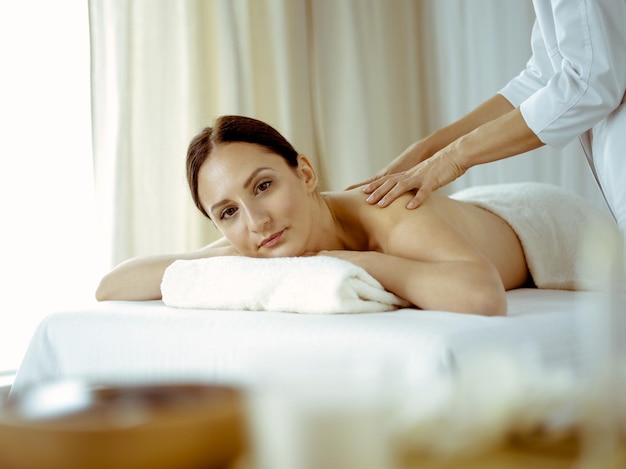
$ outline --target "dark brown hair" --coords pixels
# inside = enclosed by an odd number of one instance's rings
[[[284,158],[288,165],[292,167],[298,167],[298,153],[290,143],[275,129],[269,125],[259,120],[242,116],[226,115],[217,118],[212,127],[206,127],[197,135],[193,138],[188,148],[186,162],[187,180],[194,203],[201,213],[208,217],[208,215],[200,203],[198,192],[198,174],[201,166],[210,155],[214,148],[222,144],[233,142],[245,142],[259,145]]]

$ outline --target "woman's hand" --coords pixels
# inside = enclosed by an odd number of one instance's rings
[[[452,157],[452,152],[447,148],[420,162],[406,170],[397,173],[380,176],[366,185],[363,189],[365,193],[370,194],[366,201],[371,204],[377,204],[381,207],[386,207],[404,193],[415,190],[415,194],[406,206],[409,210],[416,208],[424,202],[430,193],[451,182],[465,173],[466,169],[462,166]],[[411,159],[408,155],[409,149],[393,162],[403,157],[403,161],[398,161],[398,168]]]

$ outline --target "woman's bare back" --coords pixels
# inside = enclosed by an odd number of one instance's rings
[[[388,233],[401,223],[415,228],[416,236],[414,240],[417,245],[424,244],[424,249],[432,249],[432,244],[437,244],[437,240],[452,235],[462,238],[471,248],[490,261],[499,273],[505,290],[521,287],[528,282],[529,275],[524,253],[518,237],[508,223],[498,216],[479,207],[434,193],[417,209],[409,210],[404,207],[413,194],[406,193],[385,209],[363,203],[364,195],[359,188],[351,191],[332,193],[332,199],[339,215],[354,227],[355,235],[355,245],[348,248],[356,250],[375,250],[388,253],[396,248],[386,242]],[[365,236],[356,233],[365,230]]]
[[[504,285],[507,290],[519,287],[527,283],[529,277],[529,273],[524,254],[519,238],[511,227],[505,220],[491,212],[466,202],[459,201],[433,193],[430,198],[433,205],[443,212],[450,222],[472,242],[480,252],[486,256],[497,268],[503,280]]]

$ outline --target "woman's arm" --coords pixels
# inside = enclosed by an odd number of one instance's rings
[[[175,255],[168,255],[152,256],[130,259],[120,264],[102,278],[95,294],[97,301],[116,300],[154,300],[161,299],[161,292],[160,287],[163,275],[167,267],[175,261],[181,259],[195,259],[226,255],[236,255],[237,253],[224,238],[223,238],[197,251]]]
[[[366,205],[359,214],[369,244],[355,251],[325,251],[324,254],[342,258],[362,267],[388,290],[405,299],[419,308],[486,315],[505,315],[507,306],[504,283],[498,269],[474,242],[472,236],[481,236],[481,246],[496,250],[507,249],[499,237],[504,235],[483,219],[477,219],[475,213],[467,211],[459,202],[454,202],[440,196],[433,196],[416,211],[405,210],[405,201],[410,198],[408,194],[384,210]],[[359,195],[356,203],[361,203],[363,195]]]
[[[373,251],[327,251],[322,254],[344,259],[362,267],[382,284],[385,289],[408,301],[419,308],[427,310],[438,310],[489,316],[506,315],[507,305],[504,287],[496,268],[485,259],[457,260],[435,262],[419,261]]]

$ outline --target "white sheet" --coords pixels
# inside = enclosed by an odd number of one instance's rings
[[[79,378],[94,383],[115,384],[142,381],[194,380],[226,382],[246,382],[260,367],[278,369],[287,365],[295,354],[306,356],[311,366],[323,366],[325,361],[347,356],[385,357],[410,371],[413,376],[427,378],[457,365],[473,350],[483,345],[551,367],[573,367],[580,351],[579,316],[587,313],[579,308],[594,293],[550,290],[524,289],[508,292],[509,317],[484,317],[452,313],[404,309],[389,313],[319,316],[272,312],[187,310],[167,307],[161,301],[145,302],[106,302],[93,304],[82,310],[55,313],[43,321],[34,335],[16,377],[12,392],[17,392],[29,385],[49,380]]]

